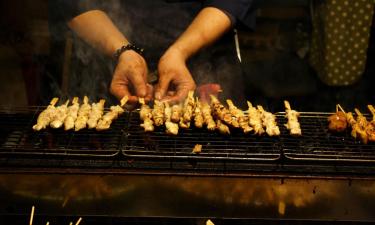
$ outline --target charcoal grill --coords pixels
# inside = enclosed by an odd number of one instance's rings
[[[139,115],[137,111],[125,114],[113,123],[110,130],[102,132],[91,130],[84,130],[77,132],[48,129],[35,133],[31,128],[43,107],[31,107],[30,108],[0,109],[0,192],[1,196],[0,216],[25,215],[31,204],[38,205],[41,211],[49,215],[62,216],[80,215],[109,217],[192,218],[240,218],[253,221],[286,220],[337,221],[351,221],[374,222],[375,218],[371,210],[375,205],[375,144],[371,143],[365,145],[352,138],[349,132],[340,134],[327,132],[327,118],[330,113],[302,113],[300,120],[303,133],[303,137],[291,137],[283,124],[287,123],[284,112],[276,114],[281,130],[280,137],[257,136],[234,130],[230,136],[193,128],[181,131],[178,136],[167,136],[163,127],[154,132],[145,134],[140,126]],[[192,150],[195,144],[201,144],[203,148],[201,154],[193,154]],[[300,195],[310,197],[307,204],[298,203]],[[280,200],[285,201],[286,212],[280,213]],[[111,195],[101,189],[112,189]],[[73,190],[66,191],[70,184]],[[72,199],[64,204],[65,198]]]

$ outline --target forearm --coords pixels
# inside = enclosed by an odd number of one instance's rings
[[[201,11],[193,21],[187,29],[176,41],[170,48],[171,49],[177,50],[182,54],[185,59],[187,59],[198,51],[202,48],[212,43],[220,37],[227,31],[231,28],[231,22],[229,17],[225,13],[218,9],[213,7],[208,7],[201,10]]]
[[[91,45],[107,55],[112,56],[115,51],[123,45],[129,43],[125,36],[121,33],[113,23],[109,17],[103,12],[99,10],[92,10],[77,16],[70,21],[69,20],[68,26],[80,36],[84,40]]]

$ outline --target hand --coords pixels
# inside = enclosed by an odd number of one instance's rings
[[[119,60],[114,73],[111,84],[110,91],[113,95],[120,99],[127,95],[130,103],[135,103],[138,101],[138,97],[142,97],[147,100],[151,100],[153,91],[151,85],[147,84],[147,74],[148,72],[147,65],[143,57],[134,51],[129,50],[124,52],[120,55]]]
[[[159,82],[156,87],[155,97],[156,99],[171,102],[172,104],[180,102],[184,100],[188,94],[189,91],[194,90],[196,86],[194,81],[187,67],[185,58],[178,50],[170,48],[161,58],[158,65],[159,78]],[[167,94],[171,92],[173,94]]]

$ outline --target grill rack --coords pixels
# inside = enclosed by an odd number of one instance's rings
[[[32,126],[43,107],[31,107],[27,108],[0,109],[0,156],[31,157],[38,155],[42,157],[98,157],[110,159],[119,156],[128,159],[185,160],[193,159],[204,161],[237,161],[241,162],[256,161],[267,163],[297,162],[316,162],[343,163],[347,162],[360,163],[375,163],[375,143],[364,145],[350,136],[350,131],[340,134],[330,133],[327,128],[327,117],[332,113],[302,112],[300,119],[303,135],[302,137],[291,137],[284,125],[286,122],[285,113],[275,113],[281,132],[280,137],[257,136],[252,134],[245,135],[239,131],[234,130],[230,136],[221,135],[216,132],[209,132],[202,129],[195,129],[181,130],[180,134],[175,137],[166,135],[163,128],[158,128],[155,132],[146,134],[141,127],[138,112],[125,113],[113,123],[110,130],[102,132],[87,129],[78,132],[48,129],[38,132],[32,131]],[[195,144],[203,144],[202,153],[193,155],[192,150]]]

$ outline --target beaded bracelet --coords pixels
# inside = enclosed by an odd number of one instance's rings
[[[139,54],[143,56],[144,49],[142,48],[140,48],[134,45],[129,43],[130,44],[125,45],[124,44],[121,48],[117,49],[113,56],[114,56],[115,59],[118,60],[121,54],[126,51],[129,50],[133,50]]]

